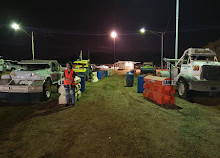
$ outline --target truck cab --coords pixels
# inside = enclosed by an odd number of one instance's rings
[[[206,49],[198,48],[189,48],[184,52],[182,57],[178,60],[174,67],[173,72],[173,77],[176,82],[177,82],[178,88],[178,92],[180,97],[185,98],[190,95],[190,91],[214,92],[220,92],[220,62],[218,62],[217,56],[215,52],[207,48]]]

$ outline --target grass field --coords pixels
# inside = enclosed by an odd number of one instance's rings
[[[68,158],[72,157],[77,158],[85,157],[98,158],[130,157],[130,158],[143,157],[173,157],[177,158],[188,157],[206,157],[215,158],[220,157],[220,103],[218,98],[213,99],[207,98],[210,102],[214,100],[214,106],[209,106],[196,103],[198,101],[199,103],[204,102],[197,98],[194,103],[182,99],[176,98],[176,104],[183,109],[175,110],[168,110],[160,107],[144,99],[141,94],[137,94],[137,78],[135,78],[135,85],[133,88],[125,87],[125,75],[119,74],[112,77],[105,78],[96,83],[86,83],[86,92],[83,93],[81,100],[77,102],[76,107],[65,108],[57,103],[56,94],[50,102],[32,105],[6,105],[1,102],[0,111],[0,158],[16,157],[27,158],[36,157],[46,158],[63,157]]]

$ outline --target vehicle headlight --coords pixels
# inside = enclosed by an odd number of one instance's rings
[[[30,77],[32,77],[36,76],[36,73],[31,73]]]

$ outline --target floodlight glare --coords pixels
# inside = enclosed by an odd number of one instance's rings
[[[112,31],[111,36],[112,38],[116,38],[117,37],[117,33],[114,31]]]
[[[141,28],[140,31],[141,34],[143,34],[147,31],[143,28]]]
[[[20,29],[20,26],[18,24],[14,23],[11,25],[12,28],[16,30]]]

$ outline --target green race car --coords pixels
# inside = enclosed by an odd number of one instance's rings
[[[140,68],[141,72],[141,76],[143,74],[147,74],[152,73],[155,77],[156,75],[156,68],[153,63],[154,62],[144,62],[143,66],[141,67]]]

